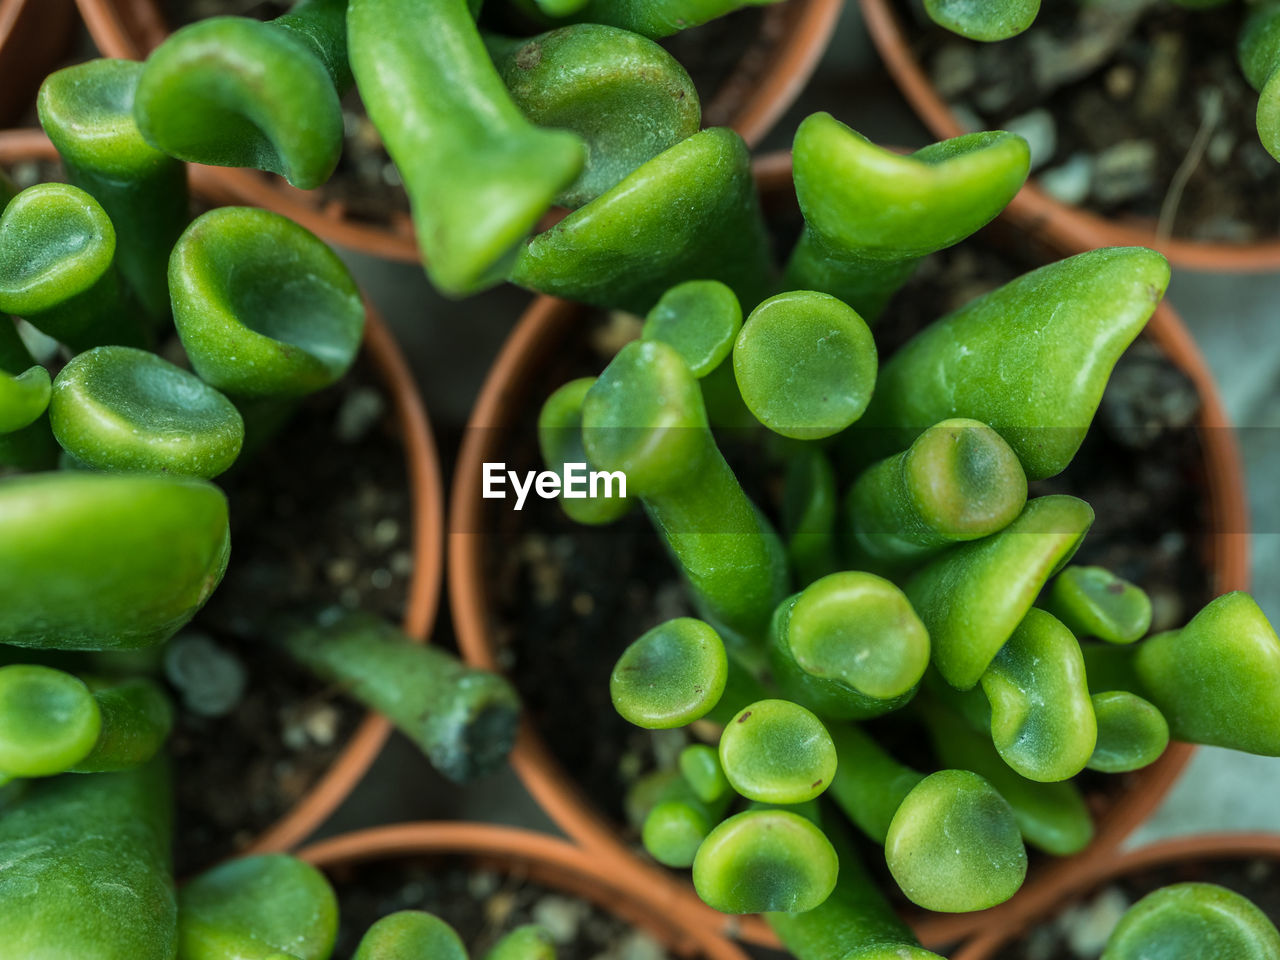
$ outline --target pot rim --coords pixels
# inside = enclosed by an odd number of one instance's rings
[[[483,533],[486,504],[481,496],[482,463],[501,458],[499,445],[516,407],[529,400],[522,392],[541,361],[587,309],[583,305],[550,297],[535,298],[507,339],[489,371],[473,409],[454,472],[450,503],[448,593],[459,648],[468,663],[500,671],[489,629],[484,557],[488,534]],[[1194,383],[1203,403],[1198,421],[1211,513],[1204,560],[1216,593],[1248,587],[1249,543],[1242,465],[1237,443],[1207,364],[1171,307],[1162,302],[1145,332]],[[645,860],[624,843],[613,824],[606,820],[559,764],[526,715],[511,760],[518,776],[545,812],[573,839],[591,849],[619,874],[634,875],[638,882],[682,890],[686,908],[719,930],[758,945],[776,947],[779,941],[759,916],[727,917],[701,903],[684,877]],[[1191,745],[1174,742],[1157,762],[1133,775],[1138,784],[1123,794],[1100,823],[1092,845],[1075,858],[1045,864],[1028,889],[1050,882],[1060,867],[1114,848],[1154,811],[1195,751]],[[987,912],[955,915],[918,913],[907,918],[926,946],[954,943],[985,928]],[[761,187],[782,189],[781,179],[790,177],[790,156],[783,151],[759,157],[753,168]]]
[[[828,46],[845,0],[789,0],[784,11],[782,36],[760,38],[770,51],[761,77],[741,78],[742,62],[710,100],[741,93],[742,103],[733,111],[730,125],[752,146],[765,136],[799,96]],[[413,264],[421,261],[411,221],[402,213],[393,215],[386,226],[346,219],[339,205],[318,206],[309,193],[292,187],[281,178],[245,168],[204,167],[215,195],[225,195],[229,202],[247,203],[284,214],[328,241],[369,255]],[[76,0],[84,23],[103,56],[140,60],[167,37],[170,31],[155,0]]]
[[[654,889],[617,874],[590,851],[550,835],[511,826],[461,821],[436,821],[383,825],[317,841],[296,852],[296,856],[322,869],[356,864],[380,859],[445,854],[470,855],[501,863],[508,868],[527,869],[595,904],[647,929],[667,946],[682,953],[698,953],[709,960],[748,960],[744,952],[736,945],[688,919],[680,905],[661,889]]]
[[[376,307],[366,299],[366,321],[362,350],[375,369],[382,387],[386,390],[400,432],[411,499],[413,572],[408,585],[403,630],[417,642],[427,642],[438,611],[443,575],[443,483],[437,448],[428,415],[405,357]],[[353,790],[381,749],[392,727],[385,716],[369,711],[334,761],[305,795],[239,854],[281,851],[290,848],[310,835]],[[42,131],[35,129],[0,131],[0,164],[8,165],[27,159],[57,160],[57,153]],[[200,178],[192,176],[194,192],[202,193]]]
[[[1053,245],[1075,252],[1102,246],[1146,246],[1160,251],[1176,266],[1197,270],[1240,273],[1280,270],[1280,238],[1237,244],[1158,236],[1150,222],[1113,220],[1078,206],[1062,203],[1029,180],[1008,207],[1009,218],[1017,220],[1024,229],[1048,237]],[[934,86],[908,44],[900,21],[887,0],[859,0],[865,25],[882,60],[911,107],[934,136],[946,139],[968,132]]]
[[[1035,891],[1036,896],[1027,898],[1016,913],[997,908],[990,912],[988,932],[970,941],[954,956],[954,960],[988,960],[998,950],[1059,910],[1068,902],[1120,877],[1133,872],[1195,860],[1268,858],[1280,860],[1280,835],[1251,831],[1247,832],[1191,835],[1160,841],[1127,852],[1071,863],[1072,869],[1062,871],[1051,884],[1047,882]]]

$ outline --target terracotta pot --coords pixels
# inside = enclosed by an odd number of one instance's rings
[[[748,49],[721,88],[706,98],[704,115],[735,128],[751,146],[764,137],[801,92],[825,50],[845,0],[790,0],[766,11],[758,41]],[[405,262],[420,261],[411,221],[403,212],[396,213],[389,224],[379,225],[348,218],[340,203],[323,204],[320,196],[290,187],[282,178],[247,169],[206,167],[211,175],[235,202],[264,207],[286,215],[328,241],[369,255]],[[169,30],[155,0],[76,0],[87,28],[104,56],[140,60],[167,37]]]
[[[481,498],[482,463],[503,460],[508,434],[521,413],[545,398],[534,394],[539,369],[579,327],[589,307],[542,296],[532,303],[502,348],[484,384],[470,419],[452,484],[449,550],[449,602],[460,648],[468,662],[496,670],[499,666],[491,628],[487,580],[486,502]],[[1148,325],[1146,334],[1194,383],[1203,401],[1198,426],[1205,462],[1210,532],[1202,548],[1215,593],[1247,587],[1249,550],[1246,501],[1239,452],[1211,375],[1193,341],[1171,308],[1164,303]],[[776,938],[759,917],[728,918],[700,904],[687,881],[637,854],[560,766],[538,733],[526,720],[512,757],[513,767],[540,805],[567,834],[594,851],[620,875],[633,875],[656,888],[681,888],[692,911],[700,911],[706,921],[757,944],[777,946]],[[1120,795],[1098,824],[1096,838],[1083,858],[1114,847],[1153,811],[1182,770],[1194,749],[1187,744],[1173,744],[1157,763],[1132,776],[1132,788]],[[950,944],[982,928],[984,914],[950,915],[920,914],[911,921],[926,945]],[[790,157],[773,153],[757,161],[755,170],[767,207],[795,201],[790,189]]]
[[[733,944],[687,918],[680,903],[661,890],[636,883],[631,877],[614,873],[592,853],[548,835],[511,827],[467,822],[436,822],[389,825],[356,832],[317,842],[297,852],[297,856],[325,870],[333,871],[367,862],[458,855],[474,858],[487,868],[518,875],[589,901],[649,933],[666,948],[678,954],[714,960],[747,960],[746,954]]]
[[[1008,214],[1031,232],[1044,234],[1054,245],[1072,253],[1100,246],[1146,246],[1157,249],[1178,267],[1231,273],[1280,270],[1280,239],[1241,244],[1205,242],[1158,235],[1154,222],[1147,220],[1113,220],[1076,206],[1061,203],[1030,180],[1008,208]],[[949,138],[968,132],[940,95],[911,49],[890,0],[860,0],[865,23],[882,59],[904,96],[931,132],[939,138]]]
[[[0,77],[0,125],[7,125],[15,121],[29,108],[42,81],[71,49],[75,21],[73,0],[0,0]]]
[[[1203,861],[1259,859],[1280,860],[1280,836],[1260,833],[1234,833],[1185,837],[1148,846],[1126,854],[1073,862],[1050,883],[1040,884],[1031,894],[989,912],[987,932],[971,941],[953,955],[953,960],[991,960],[1004,947],[1028,932],[1035,925],[1109,883],[1132,874],[1160,868],[1194,864]]]
[[[407,362],[387,326],[373,305],[369,303],[363,348],[392,404],[405,452],[408,485],[411,491],[413,572],[409,583],[403,630],[417,641],[426,643],[437,615],[443,569],[443,484],[435,441],[426,411]],[[281,851],[296,845],[312,833],[352,791],[379,752],[391,729],[389,721],[379,714],[368,713],[324,776],[279,820],[258,836],[242,853]],[[0,131],[0,167],[32,160],[57,160],[56,152],[40,130]],[[193,167],[193,187],[199,192],[199,180]]]

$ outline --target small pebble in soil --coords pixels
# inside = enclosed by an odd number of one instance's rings
[[[247,681],[244,666],[234,654],[219,645],[208,635],[191,631],[180,634],[169,643],[164,656],[164,674],[181,695],[185,709],[204,717],[219,717],[227,715],[238,705],[244,693]]]
[[[1088,153],[1076,152],[1064,163],[1043,172],[1038,181],[1042,189],[1063,203],[1073,205],[1081,204],[1091,193],[1094,165],[1093,159]]]
[[[381,393],[372,389],[360,388],[351,390],[345,398],[337,413],[334,426],[334,435],[341,442],[350,444],[360,441],[383,416],[386,407]]]
[[[1130,906],[1129,900],[1122,891],[1113,887],[1103,891],[1092,900],[1065,911],[1058,923],[1074,955],[1082,960],[1098,960],[1113,930]]]
[[[532,913],[535,922],[544,927],[556,943],[568,943],[576,939],[580,925],[589,911],[589,907],[584,902],[555,895],[546,895],[533,906]]]
[[[1151,190],[1154,186],[1157,157],[1157,151],[1154,143],[1144,140],[1125,140],[1108,148],[1097,155],[1093,181],[1093,194],[1100,203],[1119,203],[1136,197]]]
[[[1007,131],[1021,136],[1027,141],[1030,151],[1030,170],[1037,170],[1052,160],[1057,148],[1056,123],[1051,113],[1047,109],[1039,108],[1007,121],[1003,128]]]
[[[943,98],[950,99],[968,90],[978,79],[977,63],[973,47],[969,44],[950,43],[940,49],[933,62],[932,76],[934,84]]]

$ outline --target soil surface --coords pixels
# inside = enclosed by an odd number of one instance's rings
[[[554,502],[530,498],[522,512],[495,511],[495,548],[487,553],[496,613],[495,634],[503,668],[516,683],[532,719],[558,761],[592,801],[634,840],[637,831],[624,827],[627,789],[646,772],[667,767],[697,729],[645,732],[623,721],[611,707],[607,678],[625,646],[657,622],[693,612],[679,577],[645,516],[637,511],[610,527],[588,528],[569,521]],[[1077,562],[1105,564],[1151,592],[1156,608],[1154,630],[1180,623],[1211,597],[1198,546],[1207,522],[1202,513],[1203,480],[1199,444],[1190,426],[1199,403],[1190,382],[1141,339],[1119,363],[1095,427],[1065,476],[1034,484],[1032,495],[1067,491],[1092,503],[1099,518],[1077,556]],[[936,317],[1038,264],[1001,251],[999,236],[986,235],[928,259],[888,309],[877,331],[882,358]],[[570,378],[598,374],[625,338],[639,331],[636,321],[596,314],[590,321],[590,335],[574,339],[543,372],[505,448],[510,470],[541,469],[534,430],[541,399]],[[762,430],[751,447],[738,436],[723,449],[746,491],[777,524],[782,486],[761,446]],[[1086,774],[1079,778],[1095,814],[1103,814],[1130,778]],[[898,728],[887,736],[912,748],[902,756],[921,751],[919,734],[891,716],[879,722]]]
[[[780,6],[750,7],[660,41],[689,72],[702,101],[704,127],[727,124],[743,99],[754,92],[759,74],[770,65],[770,45],[782,35],[786,11]],[[333,177],[310,194],[317,209],[330,210],[352,221],[391,227],[394,231],[409,234],[409,205],[399,173],[367,115],[356,89],[350,90],[343,99],[344,147]],[[287,12],[291,4],[280,0],[162,0],[166,23],[179,26],[217,15],[236,15],[268,20]],[[528,25],[502,22],[493,25],[519,36],[538,32]]]
[[[1144,896],[1168,885],[1186,882],[1207,882],[1221,885],[1246,897],[1258,906],[1275,922],[1280,921],[1280,884],[1275,860],[1260,859],[1230,860],[1189,863],[1148,870],[1125,877],[1084,898],[1065,907],[1055,918],[1041,924],[997,953],[994,960],[1098,960],[1110,934],[1126,910]]]
[[[1241,243],[1271,238],[1280,232],[1280,165],[1262,147],[1255,129],[1257,97],[1236,62],[1237,37],[1248,4],[1229,3],[1215,9],[1189,10],[1166,0],[1141,0],[1088,4],[1059,0],[1044,3],[1036,23],[1020,36],[991,45],[968,41],[931,24],[917,0],[896,0],[912,48],[943,97],[971,129],[1001,128],[1024,134],[1032,144],[1033,168],[1040,185],[1063,202],[1082,205],[1108,217],[1156,219],[1165,233],[1199,240]]]
[[[385,396],[368,368],[360,364],[339,384],[308,399],[287,425],[268,443],[220,478],[231,507],[232,553],[226,577],[208,604],[166,649],[164,671],[180,715],[171,742],[178,798],[176,856],[178,875],[186,875],[244,847],[291,809],[331,766],[365,712],[363,708],[315,678],[274,647],[266,628],[273,615],[295,608],[342,604],[401,621],[412,567],[410,505],[403,452]]]
[[[456,930],[473,958],[482,958],[501,936],[524,924],[539,923],[554,937],[558,960],[664,960],[667,954],[655,939],[585,900],[541,886],[520,873],[495,871],[455,857],[426,860],[384,861],[332,871],[331,876],[340,901],[340,929],[335,956],[352,956],[364,932],[380,918],[400,910],[425,910],[445,920]]]

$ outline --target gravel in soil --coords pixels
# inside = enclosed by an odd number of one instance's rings
[[[916,0],[897,0],[898,11],[913,50],[942,97],[971,129],[1005,129],[1025,135],[1032,145],[1033,169],[1041,187],[1064,203],[1086,207],[1108,217],[1156,219],[1166,233],[1195,240],[1243,243],[1274,237],[1280,230],[1280,165],[1262,147],[1255,128],[1257,97],[1236,62],[1237,37],[1247,4],[1230,3],[1214,9],[1190,10],[1167,0],[1083,4],[1067,0],[1045,3],[1035,24],[1020,36],[995,44],[978,44],[930,24]]]
[[[171,742],[178,802],[176,858],[179,875],[189,874],[242,848],[286,813],[324,776],[364,714],[362,708],[302,669],[274,647],[266,628],[274,615],[296,608],[341,604],[401,621],[412,569],[410,504],[403,451],[382,389],[363,363],[339,384],[310,398],[272,441],[221,479],[231,507],[232,553],[226,577],[208,604],[165,650],[164,670],[179,711]]]
[[[481,958],[503,935],[524,924],[536,923],[546,928],[555,942],[558,960],[663,960],[668,954],[651,936],[585,900],[540,885],[518,872],[500,872],[454,857],[425,860],[404,860],[339,868],[330,872],[340,902],[340,929],[335,956],[351,956],[367,928],[386,915],[402,910],[425,910],[448,922],[458,933],[472,958]]]
[[[694,731],[645,732],[623,721],[611,706],[608,677],[623,648],[652,625],[693,611],[667,553],[638,510],[611,527],[587,528],[569,521],[554,502],[530,498],[522,512],[495,511],[494,549],[487,553],[495,610],[495,640],[502,666],[518,687],[534,724],[558,761],[594,804],[635,841],[637,832],[624,826],[626,790],[646,772],[668,766]],[[1151,591],[1156,609],[1155,630],[1181,622],[1211,597],[1198,547],[1205,524],[1200,446],[1191,426],[1199,401],[1190,382],[1141,339],[1118,365],[1098,419],[1075,462],[1062,477],[1034,484],[1033,495],[1062,491],[1080,496],[1094,505],[1098,518],[1076,561],[1106,565]],[[1000,236],[988,235],[927,259],[909,285],[895,298],[877,332],[882,358],[936,317],[1037,265],[1028,255],[1009,254]],[[597,315],[587,327],[593,334],[572,341],[541,374],[505,448],[511,470],[541,469],[534,430],[541,399],[570,378],[599,374],[625,337],[639,331],[634,323]],[[746,491],[777,522],[781,485],[758,450],[735,442],[724,450]],[[1086,774],[1080,778],[1095,815],[1103,814],[1131,778]],[[918,733],[888,717],[911,761],[920,750]]]
[[[1205,882],[1218,884],[1243,895],[1260,907],[1275,922],[1280,922],[1280,885],[1274,860],[1258,859],[1195,862],[1150,869],[1124,877],[1064,907],[1056,916],[1037,925],[1028,933],[999,951],[995,960],[1098,960],[1112,931],[1129,907],[1148,894],[1168,885],[1186,882]]]

